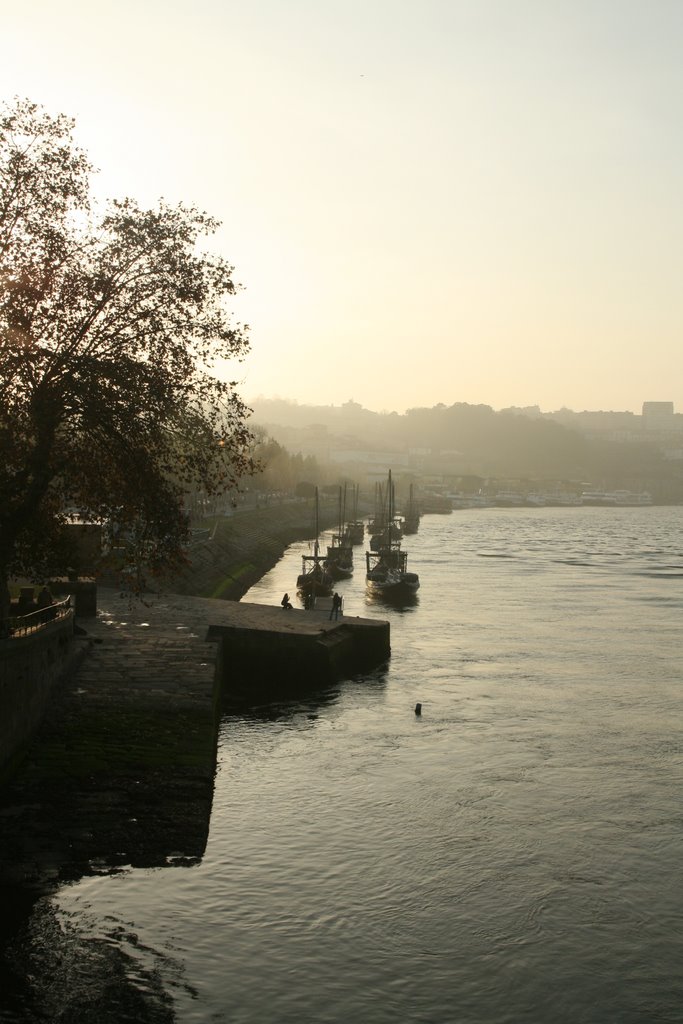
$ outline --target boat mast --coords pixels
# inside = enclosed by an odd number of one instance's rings
[[[317,561],[319,554],[319,544],[318,540],[319,532],[319,503],[318,488],[316,485],[315,490],[315,531],[314,552],[314,556]]]
[[[392,548],[393,518],[393,487],[391,469],[389,469],[388,476],[388,527],[389,547]]]

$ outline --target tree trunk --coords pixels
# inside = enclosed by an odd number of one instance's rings
[[[0,567],[0,635],[2,635],[2,623],[9,617],[10,609],[10,594],[7,575]]]

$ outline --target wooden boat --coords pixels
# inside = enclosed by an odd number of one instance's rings
[[[453,508],[451,501],[446,497],[442,495],[430,492],[423,492],[422,500],[421,504],[422,512],[426,514],[452,514]]]
[[[371,550],[378,550],[383,547],[389,546],[393,543],[400,541],[403,535],[401,524],[395,519],[390,522],[387,522],[385,526],[381,531],[371,536],[370,543]]]
[[[420,586],[418,574],[407,571],[407,553],[401,550],[400,546],[396,545],[376,552],[366,551],[367,566],[366,577],[366,586],[368,593],[388,599],[405,599],[415,595]]]
[[[353,516],[351,520],[347,525],[347,529],[349,541],[353,545],[361,544],[364,538],[365,528],[364,522],[358,518],[358,508],[359,488],[356,484],[354,487],[354,493]]]
[[[389,474],[389,481],[386,493],[382,485],[378,484],[376,492],[375,513],[373,518],[368,525],[368,529],[371,536],[370,549],[376,551],[383,547],[386,547],[401,539],[402,535],[401,526],[394,514],[393,507],[393,493],[388,493],[393,487],[391,480],[391,474]]]
[[[404,600],[415,595],[420,586],[418,574],[407,571],[407,553],[401,549],[400,539],[391,539],[390,533],[388,541],[378,549],[366,551],[366,589],[369,594],[388,599]],[[393,486],[389,472],[388,488],[389,524],[393,518]]]
[[[347,526],[350,543],[354,546],[363,542],[365,530],[365,526],[363,521],[351,521]]]
[[[315,537],[312,555],[302,555],[302,572],[297,579],[297,589],[304,597],[313,596],[329,596],[332,592],[333,579],[325,565],[325,557],[320,553],[319,536],[319,504],[318,487],[315,491]]]
[[[339,487],[339,527],[337,532],[332,534],[332,544],[327,547],[327,555],[323,563],[333,580],[348,578],[353,574],[353,554],[351,542],[347,531],[344,526],[345,512],[345,487],[342,498],[342,488]]]
[[[373,517],[368,521],[367,528],[371,537],[379,535],[385,530],[387,523],[387,519],[384,490],[381,484],[376,483],[375,488],[375,504]]]
[[[418,503],[414,495],[414,486],[411,482],[409,490],[409,499],[403,513],[403,534],[413,534],[417,532],[420,520],[420,511]]]

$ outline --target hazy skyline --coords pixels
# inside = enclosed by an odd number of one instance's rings
[[[224,222],[215,242],[246,289],[233,302],[235,318],[250,323],[253,352],[231,373],[245,398],[280,396],[310,404],[341,404],[351,398],[372,410],[464,403],[640,411],[644,400],[670,400],[683,412],[683,316],[680,297],[683,68],[683,5],[676,0],[470,0],[427,0],[419,5],[390,0],[256,0],[248,4],[200,0],[190,5],[152,0],[102,5],[38,0],[21,8],[2,0],[1,99],[25,96],[77,119],[77,136],[98,168],[98,194],[195,203]]]

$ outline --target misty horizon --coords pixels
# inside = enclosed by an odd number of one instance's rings
[[[643,416],[643,405],[650,403],[666,403],[671,401],[667,398],[649,398],[644,400],[639,409],[609,409],[604,407],[589,409],[573,408],[567,405],[552,409],[542,409],[539,404],[520,406],[511,404],[495,407],[489,402],[471,402],[458,399],[450,402],[438,401],[430,405],[409,405],[401,409],[374,409],[357,402],[352,397],[342,402],[316,403],[296,398],[277,395],[258,394],[245,399],[249,407],[256,405],[267,403],[288,405],[299,408],[340,409],[358,407],[364,411],[371,412],[377,415],[404,415],[411,410],[420,409],[431,409],[441,407],[449,408],[455,405],[477,406],[488,408],[495,412],[514,412],[522,414],[551,415],[559,413],[573,413],[579,415],[583,413],[598,413],[633,416]],[[680,416],[674,404],[674,416]]]

